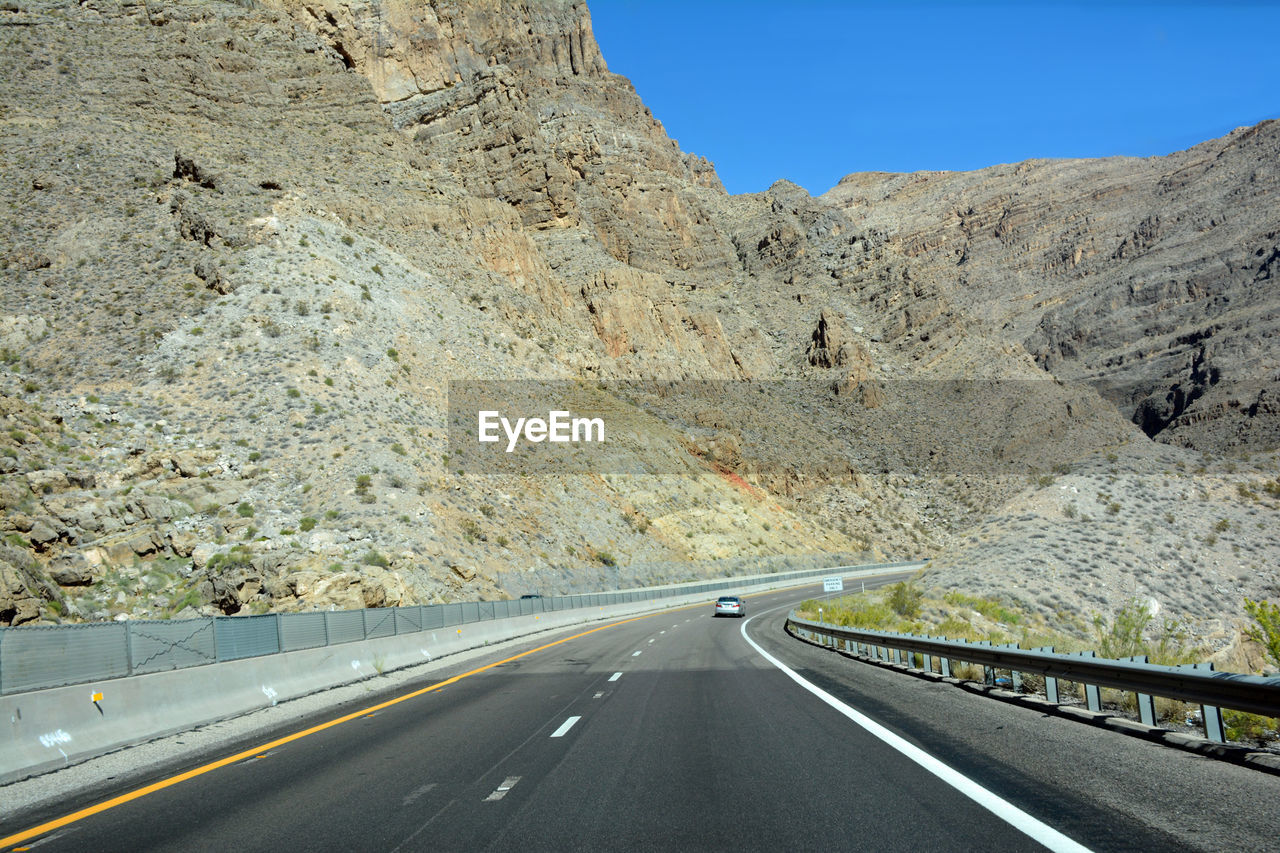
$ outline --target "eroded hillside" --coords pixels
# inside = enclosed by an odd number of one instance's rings
[[[1232,408],[1224,389],[1275,370],[1268,342],[1275,131],[1270,125],[1156,160],[1026,164],[958,175],[852,176],[822,199],[784,182],[759,195],[727,196],[708,161],[680,151],[623,78],[608,72],[582,3],[275,3],[21,2],[0,6],[0,38],[11,61],[0,83],[2,246],[4,551],[0,556],[0,614],[5,622],[390,604],[677,580],[726,567],[884,555],[939,557],[938,581],[1020,596],[1043,608],[1102,608],[1129,594],[1155,595],[1229,639],[1242,596],[1273,593],[1269,456],[1255,458],[1242,487],[1256,497],[1227,543],[1186,547],[1215,510],[1245,493],[1198,486],[1199,450],[1267,443],[1268,390]],[[450,379],[614,379],[750,380],[767,404],[715,392],[663,406],[624,393],[617,402],[656,414],[642,447],[662,470],[525,476],[450,471],[447,414]],[[1145,531],[1147,502],[1104,502],[1108,533],[1062,533],[1073,549],[1038,548],[1038,530],[1088,521],[1046,492],[1093,477],[1130,477],[1136,492],[1209,503],[1162,525],[1183,547]],[[1102,555],[1119,535],[1136,580],[1093,589],[1078,573],[1076,546]],[[1034,406],[992,393],[952,406],[946,381],[1034,382]],[[1191,597],[1170,580],[1200,571],[1208,586]],[[1186,405],[1159,407],[1179,386]]]

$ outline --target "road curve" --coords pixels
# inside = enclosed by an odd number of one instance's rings
[[[1257,800],[1248,816],[1280,801],[1280,779],[1059,720],[840,657],[784,636],[780,625],[789,604],[818,593],[813,587],[747,596],[749,621],[711,618],[711,603],[612,624],[590,633],[568,632],[430,676],[405,700],[387,704],[388,695],[292,726],[299,732],[342,716],[346,721],[284,741],[289,732],[226,748],[224,756],[195,756],[146,780],[157,789],[103,809],[126,790],[105,790],[19,816],[0,826],[1,849],[78,850],[595,850],[628,847],[644,850],[1043,850],[1036,841],[801,686],[754,648],[752,643],[840,702],[848,702],[995,797],[1089,849],[1265,849],[1254,818],[1225,822],[1244,798]],[[1094,797],[1082,776],[1115,776],[1115,758],[1146,763],[1161,775],[1127,793],[1110,784]],[[1231,785],[1233,809],[1205,805],[1165,827],[1166,815],[1213,785]],[[1161,804],[1143,800],[1171,782],[1192,787]],[[1106,736],[1128,742],[1124,749],[1090,747]],[[205,771],[210,761],[240,755],[235,761]],[[1035,756],[1020,754],[1035,737]]]

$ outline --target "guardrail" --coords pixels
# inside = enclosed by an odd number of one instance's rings
[[[494,601],[480,601],[388,608],[207,617],[179,620],[139,620],[47,626],[0,627],[0,695],[163,671],[451,627],[472,623],[573,609],[605,606],[815,577],[857,569],[919,566],[918,562],[833,567],[767,574],[613,592]]]
[[[1012,688],[1020,690],[1022,673],[1044,676],[1046,697],[1052,703],[1059,703],[1058,679],[1083,684],[1087,708],[1101,711],[1101,686],[1136,693],[1141,722],[1155,726],[1154,696],[1201,704],[1206,739],[1225,742],[1220,707],[1272,717],[1280,716],[1280,679],[1214,671],[1211,663],[1168,666],[1149,664],[1144,656],[1122,660],[1098,658],[1094,652],[1055,653],[1052,647],[1022,649],[1015,644],[994,645],[988,641],[973,642],[921,635],[851,628],[801,619],[792,610],[787,623],[788,630],[808,639],[887,662],[902,663],[915,668],[918,655],[921,669],[934,672],[950,677],[953,660],[983,666],[986,682],[993,685],[995,670],[1009,670]]]

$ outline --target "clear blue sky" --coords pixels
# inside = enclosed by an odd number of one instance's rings
[[[629,0],[589,0],[595,34],[610,69],[631,79],[639,94],[682,149],[711,158],[730,193],[757,192],[784,177],[819,195],[849,172],[970,169],[1031,158],[1167,154],[1280,114],[1280,2],[1082,2],[1053,4],[930,2],[881,3]]]

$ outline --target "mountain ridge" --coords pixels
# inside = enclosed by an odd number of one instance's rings
[[[0,131],[13,158],[0,172],[12,204],[1,220],[6,288],[0,303],[5,414],[0,616],[6,622],[395,604],[687,578],[729,559],[814,560],[825,554],[936,556],[935,580],[1026,599],[1037,608],[1107,608],[1129,593],[1158,596],[1229,643],[1242,597],[1274,595],[1273,546],[1249,513],[1272,513],[1268,453],[1230,473],[1221,452],[1270,447],[1272,297],[1264,287],[1274,190],[1275,123],[1163,159],[1075,164],[1035,161],[964,174],[848,177],[822,197],[781,181],[762,194],[728,196],[708,160],[681,152],[624,79],[607,71],[583,3],[204,3],[19,2],[1,11],[17,69],[0,81]],[[818,459],[797,436],[762,445],[726,399],[669,411],[654,440],[684,473],[648,476],[468,477],[448,470],[448,379],[647,379],[811,382],[830,403],[779,394],[761,409],[839,437],[846,404],[889,413],[916,393],[906,380],[1043,379],[1046,419],[1023,421],[1026,447],[1064,427],[1085,429],[1084,461],[1066,473],[1004,469],[990,477],[968,463],[942,477],[865,467],[856,437]],[[1134,565],[1085,594],[1073,586],[1069,553],[1055,554],[1053,573],[1020,570],[1035,526],[1068,525],[1061,538],[1095,553],[1101,525]],[[1048,494],[1067,484],[1111,495],[1087,530]],[[1135,504],[1147,478],[1171,478],[1144,507],[1107,511],[1118,492],[1108,477],[1131,479]],[[1213,580],[1211,594],[1188,596],[1169,580],[1185,563]],[[1153,513],[1178,511],[1168,542],[1141,527]],[[1256,496],[1196,485],[1198,464]],[[1237,531],[1211,546],[1188,545],[1225,518]],[[1170,343],[1138,359],[1133,332]],[[1144,333],[1145,311],[1170,325],[1163,338]],[[1155,222],[1156,195],[1182,205]],[[1212,150],[1225,166],[1186,171]],[[990,519],[1028,517],[1001,534]],[[1178,505],[1204,493],[1193,514]]]

